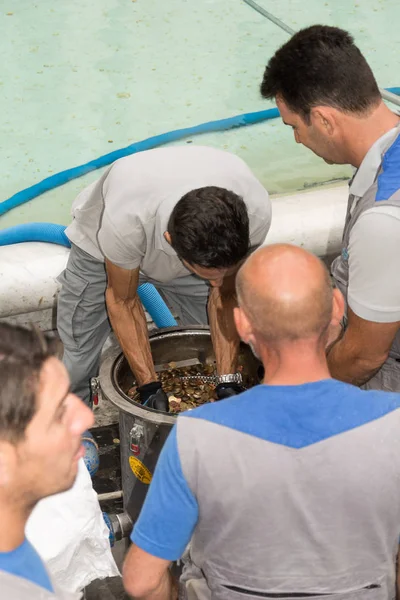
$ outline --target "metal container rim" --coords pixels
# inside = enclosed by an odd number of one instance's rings
[[[119,347],[115,347],[105,351],[99,372],[99,383],[101,391],[110,402],[126,413],[133,414],[138,417],[145,418],[154,422],[173,424],[176,422],[177,414],[172,415],[145,407],[134,401],[123,392],[116,380],[116,375],[119,367],[124,359],[124,355]],[[203,335],[210,332],[209,326],[204,325],[194,326],[179,326],[157,329],[149,333],[149,339],[161,339],[179,337],[183,334],[192,335]]]

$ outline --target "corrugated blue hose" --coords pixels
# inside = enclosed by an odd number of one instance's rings
[[[148,138],[102,156],[87,163],[61,172],[48,177],[36,184],[18,192],[6,200],[0,203],[0,216],[5,213],[44,193],[92,171],[108,165],[123,157],[142,151],[152,149],[174,141],[200,134],[225,130],[250,125],[278,117],[279,113],[277,108],[267,110],[247,113],[225,119],[208,122],[192,127],[172,131]]]
[[[168,307],[154,285],[148,283],[144,283],[138,287],[138,294],[145,308],[150,315],[157,327],[167,327],[176,326],[177,324]]]
[[[45,192],[60,186],[71,180],[82,176],[94,170],[110,164],[118,159],[128,155],[160,146],[170,142],[202,133],[227,130],[232,128],[250,125],[280,116],[277,108],[268,110],[248,113],[225,119],[206,123],[190,128],[186,128],[151,137],[122,149],[114,151],[87,163],[61,172],[45,179],[38,183],[17,193],[0,204],[0,215],[4,214],[10,210],[23,204]],[[0,231],[0,246],[31,241],[37,241],[48,242],[70,247],[70,243],[65,233],[65,226],[49,223],[29,223],[8,228]],[[176,321],[159,293],[153,285],[146,283],[138,287],[138,294],[145,308],[150,315],[157,327],[166,327],[178,325]]]
[[[15,244],[25,242],[35,242],[33,241],[47,242],[70,247],[70,242],[65,233],[66,228],[64,225],[42,222],[34,222],[32,223],[27,223],[0,230],[0,246]]]
[[[30,223],[16,226],[0,231],[0,245],[5,245],[33,241],[48,242],[70,247],[70,242],[65,233],[65,226],[57,224],[47,223]],[[168,307],[159,293],[152,284],[146,283],[138,286],[138,294],[142,303],[157,327],[167,327],[176,326],[177,324]]]
[[[0,203],[0,216],[48,191],[95,170],[108,165],[123,157],[142,151],[151,149],[183,138],[205,133],[228,130],[234,128],[255,124],[279,117],[279,112],[277,108],[242,114],[229,118],[205,123],[189,128],[185,128],[154,136],[102,156],[87,163],[61,172],[44,179],[40,182],[15,194],[8,199]],[[48,242],[70,247],[70,243],[65,233],[65,226],[51,223],[27,223],[0,230],[0,246],[32,241]],[[138,287],[138,292],[143,304],[157,326],[162,327],[173,326],[177,324],[164,301],[152,284],[144,284]],[[400,87],[386,89],[400,96]]]

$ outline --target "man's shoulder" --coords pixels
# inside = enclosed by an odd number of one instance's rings
[[[249,402],[263,395],[263,389],[266,386],[257,385],[239,394],[222,400],[209,402],[189,411],[185,411],[181,416],[197,419],[201,419],[213,421],[233,413],[244,412]]]
[[[363,426],[387,416],[391,414],[396,422],[400,421],[400,394],[377,391],[364,391],[352,385],[329,379],[298,386],[276,386],[258,385],[235,397],[205,405],[194,410],[182,414],[178,419],[181,434],[191,437],[195,432],[202,437],[207,429],[213,426],[228,428],[236,433],[243,433],[261,439],[294,448],[301,448]]]
[[[0,570],[0,582],[1,598],[13,600],[25,600],[29,597],[29,600],[78,600],[82,597],[80,594],[73,594],[57,591],[53,593],[28,580],[2,570]]]
[[[388,201],[398,201],[400,207],[400,135],[398,135],[393,143],[385,153],[383,157],[381,171],[377,178],[377,186],[375,199],[377,203]]]
[[[363,213],[370,212],[371,208],[377,208],[382,209],[386,206],[400,206],[400,135],[397,135],[393,142],[386,151],[382,154],[379,164],[374,165],[370,165],[370,169],[375,170],[375,176],[368,187],[366,187],[362,193],[358,185],[354,190],[354,184],[361,183],[361,188],[365,183],[365,178],[371,178],[371,172],[365,173],[362,169],[363,164],[356,173],[350,183],[350,192],[362,198],[364,209]],[[361,173],[363,176],[360,180]]]
[[[382,412],[391,412],[400,408],[400,393],[392,392],[381,390],[361,390],[360,388],[356,388],[362,395],[357,398],[360,402],[367,401],[371,404],[382,406],[383,410]],[[348,387],[356,387],[349,384],[348,383]]]
[[[385,246],[385,242],[390,244],[392,236],[397,234],[400,227],[400,187],[387,201],[375,201],[361,213],[350,233],[350,238],[353,243],[361,240],[362,244],[367,238],[368,243],[375,241]],[[370,192],[373,196],[376,192],[372,190]]]
[[[54,598],[54,595],[40,587],[27,580],[4,571],[0,570],[0,588],[2,593],[2,597],[17,600],[25,600],[29,597],[32,600],[45,600]]]

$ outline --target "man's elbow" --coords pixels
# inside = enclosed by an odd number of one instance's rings
[[[135,568],[134,564],[125,563],[123,569],[123,578],[124,588],[131,598],[138,600],[147,598],[156,592],[161,587],[163,576],[159,577],[140,569]]]
[[[358,385],[365,383],[376,374],[388,358],[389,352],[377,352],[373,347],[358,347],[348,345],[344,337],[332,345],[328,351],[327,358],[328,366],[332,376],[337,379]]]
[[[153,592],[157,588],[149,584],[149,581],[145,579],[137,573],[134,575],[127,573],[124,567],[123,578],[123,582],[125,590],[130,597],[137,600],[145,598]]]
[[[118,309],[123,308],[130,310],[135,304],[137,300],[137,294],[132,299],[131,297],[127,298],[122,298],[117,295],[114,291],[112,287],[107,287],[105,295],[106,303],[108,310],[111,311],[116,308]]]
[[[146,582],[142,581],[141,582],[139,578],[135,579],[129,578],[128,579],[124,576],[123,580],[125,592],[134,600],[141,600],[146,598],[154,592],[156,588],[152,588],[147,585],[146,586]]]
[[[353,364],[363,371],[369,373],[374,373],[381,368],[386,361],[389,353],[385,352],[377,354],[364,353],[361,351],[353,356]]]

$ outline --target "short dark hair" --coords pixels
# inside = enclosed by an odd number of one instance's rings
[[[363,113],[368,111],[379,103],[381,96],[372,71],[363,55],[354,43],[353,37],[347,32],[339,28],[320,25],[315,25],[301,30],[279,49],[270,60],[265,70],[261,88],[262,97],[270,99],[280,96],[292,111],[301,115],[305,121],[309,122],[310,110],[317,105],[331,106],[344,112]]]
[[[29,329],[0,322],[0,438],[15,443],[19,441],[24,437],[25,429],[35,414],[37,406],[37,395],[40,372],[45,361],[56,354],[57,348],[57,342],[35,329]]]
[[[219,187],[210,186],[193,190],[184,195],[176,204],[170,216],[168,224],[168,231],[171,237],[171,245],[181,259],[185,260],[190,264],[208,268],[226,268],[234,266],[244,258],[249,251],[250,242],[249,235],[249,220],[246,206],[242,198],[233,192]]]

